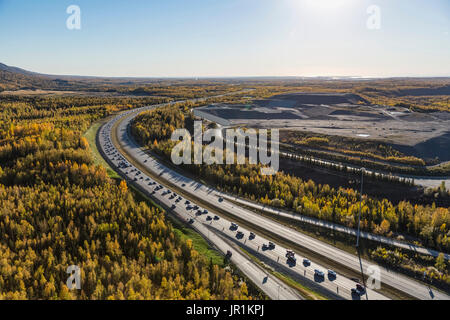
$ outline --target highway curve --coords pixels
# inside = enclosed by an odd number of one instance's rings
[[[303,298],[294,290],[275,277],[269,274],[240,251],[234,248],[226,239],[212,232],[200,222],[195,220],[190,225],[216,248],[225,255],[229,250],[232,253],[231,260],[243,273],[271,299],[286,300],[299,300]],[[154,199],[164,207],[171,208],[170,212],[182,221],[187,221],[192,218],[190,212],[180,206],[171,209],[172,201],[160,194],[153,194],[148,186],[150,182],[156,187],[156,182],[149,177],[142,174],[140,181],[135,181],[131,174],[126,174],[133,168],[119,168],[118,162],[121,158],[118,152],[114,147],[111,138],[111,127],[125,114],[119,115],[102,126],[98,133],[97,141],[100,147],[101,154],[129,183],[133,183],[138,189]]]
[[[220,195],[217,191],[213,189],[181,175],[166,167],[147,155],[133,140],[130,136],[128,130],[130,122],[136,115],[145,110],[163,105],[148,107],[132,110],[120,115],[120,121],[117,127],[117,138],[122,150],[126,151],[126,155],[122,154],[120,156],[126,158],[132,156],[133,162],[136,162],[169,183],[174,184],[191,194],[195,198],[200,198],[204,201],[210,202],[212,206],[217,206],[218,199]],[[307,243],[308,248],[338,263],[354,270],[359,271],[362,265],[364,269],[374,264],[364,260],[360,260],[355,256],[324,243],[320,241],[307,236],[297,231],[256,214],[225,200],[220,203],[220,208],[247,221],[278,235],[280,237],[297,243],[304,246]],[[448,295],[439,291],[433,290],[425,285],[407,277],[380,266],[382,282],[388,285],[419,299],[441,299],[446,300],[450,299]]]

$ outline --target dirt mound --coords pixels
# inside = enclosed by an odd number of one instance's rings
[[[450,131],[442,135],[417,144],[413,146],[399,145],[393,145],[396,149],[406,154],[410,154],[423,159],[433,159],[437,157],[443,162],[450,161]]]
[[[286,94],[274,96],[268,99],[264,100],[259,100],[255,101],[255,105],[270,107],[276,105],[284,107],[297,107],[310,104],[317,105],[357,104],[360,103],[367,103],[367,101],[359,96],[355,94],[325,93],[293,93],[291,94]]]

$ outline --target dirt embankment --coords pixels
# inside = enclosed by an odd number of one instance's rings
[[[327,184],[334,188],[338,189],[339,187],[348,188],[359,190],[360,186],[360,176],[347,173],[342,173],[321,168],[312,167],[290,159],[280,158],[280,170],[284,172],[298,177],[306,181],[310,179],[319,184]],[[364,181],[364,194],[366,194],[380,199],[385,198],[396,204],[401,201],[404,200],[419,204],[430,204],[434,202],[439,206],[450,207],[450,199],[442,199],[428,198],[424,195],[423,188],[415,186],[409,186],[399,183],[392,183],[377,181],[372,181],[367,178]]]

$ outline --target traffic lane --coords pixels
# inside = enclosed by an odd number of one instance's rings
[[[356,283],[352,280],[345,277],[337,273],[336,276],[330,276],[327,268],[308,260],[309,264],[305,264],[305,257],[295,252],[296,262],[289,261],[286,255],[287,251],[294,251],[290,249],[279,245],[270,250],[268,246],[264,250],[262,246],[268,245],[269,240],[258,235],[254,238],[250,238],[250,230],[240,226],[236,229],[231,227],[231,221],[221,217],[221,221],[208,220],[203,215],[196,218],[201,221],[206,225],[226,234],[243,245],[272,260],[274,264],[278,264],[283,267],[288,269],[291,273],[295,273],[298,277],[307,279],[315,283],[326,287],[332,293],[347,299],[352,299],[351,290],[356,287]],[[366,290],[370,299],[375,300],[386,300],[386,297],[370,289]],[[314,270],[318,269],[324,273],[323,277],[317,276]],[[239,231],[243,233],[242,237],[237,236]],[[365,295],[360,298],[365,299]]]
[[[243,272],[256,284],[260,287],[273,299],[284,299],[288,300],[301,299],[301,297],[289,288],[287,288],[281,283],[271,276],[269,276],[262,270],[256,266],[240,253],[229,247],[214,235],[208,231],[207,238],[224,253],[229,250],[233,253],[231,260],[234,264],[238,265]],[[148,183],[151,182],[153,186],[157,183],[151,178],[140,173],[137,169],[131,166],[124,170],[118,167],[118,170],[130,180],[143,189],[148,191]],[[171,202],[166,199],[163,195],[163,190],[160,189],[161,193],[160,195],[154,194],[155,198],[166,206],[170,206]],[[190,217],[188,213],[179,208],[173,208],[173,212],[178,215],[181,219]],[[207,234],[201,223],[193,223],[192,226],[202,234]],[[102,144],[108,146],[111,141],[103,132],[102,138],[103,142]],[[110,159],[116,166],[122,159],[113,157],[114,160]],[[110,154],[116,154],[113,152],[107,152]],[[152,187],[151,194],[155,190]],[[106,128],[111,128],[111,126],[107,126]]]
[[[380,266],[382,274],[382,281],[384,280],[388,284],[397,288],[402,291],[421,299],[429,299],[433,298],[438,299],[448,299],[448,296],[438,291],[430,294],[430,290],[426,287],[410,279],[405,280],[403,276],[397,274]],[[180,178],[179,174],[156,162],[155,167],[163,177],[172,182],[180,181],[178,182],[184,181],[184,188],[191,188],[196,193],[203,191],[210,195],[214,193],[213,189],[205,187],[205,186],[186,177]],[[350,257],[346,252],[338,252],[331,255],[342,264],[346,266],[351,266],[354,270],[359,272],[360,268],[360,261],[355,257]],[[137,150],[127,150],[136,156],[135,157],[140,158],[149,157],[147,158],[152,159],[145,154],[136,143],[130,139],[127,139],[126,144],[128,148]],[[126,132],[126,127],[131,119],[131,118],[125,120],[121,123],[122,131]],[[323,252],[324,248],[324,244],[315,244],[316,248],[321,248],[324,255],[329,256],[328,252]],[[365,269],[370,265],[368,262],[363,260],[362,262]],[[340,250],[332,247],[331,247],[335,252]],[[148,160],[148,164],[152,164],[152,160]],[[324,250],[330,250],[329,247]],[[240,208],[241,212],[244,209]],[[341,258],[343,254],[345,257]],[[312,238],[307,239],[311,240]]]
[[[355,283],[350,280],[349,280],[344,284],[343,280],[339,280],[335,283],[341,284],[343,291],[349,291],[350,293],[351,288],[355,286]],[[147,156],[143,151],[137,153],[140,161],[145,163],[149,162],[154,163],[154,161]],[[280,253],[273,259],[279,261],[283,261],[283,255]],[[119,131],[123,133],[124,132],[126,132],[126,128],[120,128]],[[227,229],[225,225],[222,224],[224,223],[219,223],[223,226],[222,227],[223,230]],[[193,219],[197,219],[196,215],[192,214],[191,216]],[[198,209],[190,209],[191,213]],[[221,222],[226,221],[222,216]],[[320,266],[316,267],[319,268],[323,270],[324,268]],[[227,221],[227,225],[231,222]],[[267,254],[271,254],[269,250]],[[159,169],[163,170],[162,166]],[[262,247],[262,243],[260,243],[261,248]],[[263,239],[260,236],[259,239]],[[313,276],[309,277],[313,279]],[[380,298],[385,298],[381,296],[380,296]],[[162,172],[157,172],[158,174]],[[310,273],[308,270],[308,274]],[[333,286],[333,290],[334,292],[334,288]],[[313,268],[315,265],[314,263]],[[376,296],[376,294],[373,295]]]

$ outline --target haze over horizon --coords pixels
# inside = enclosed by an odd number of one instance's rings
[[[2,39],[0,62],[31,71],[45,74],[111,77],[243,77],[300,76],[409,77],[450,77],[450,2],[443,0],[422,1],[418,0],[379,1],[335,0],[249,0],[208,1],[202,0],[135,1],[131,4],[120,1],[52,1],[0,0],[0,35]],[[81,8],[81,30],[70,30],[66,28],[67,8],[74,3]],[[370,16],[366,11],[373,4],[380,8],[380,29],[369,29],[366,24]]]

